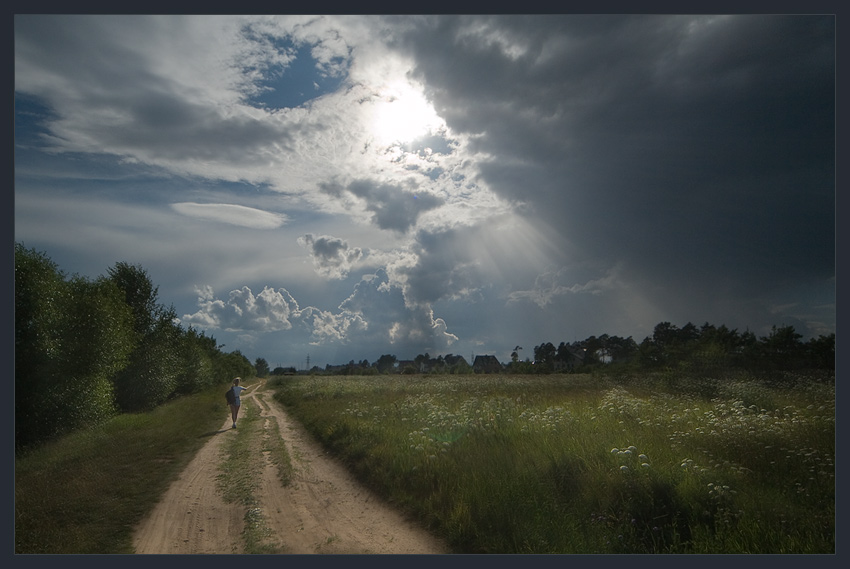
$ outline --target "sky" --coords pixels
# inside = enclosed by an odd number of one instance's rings
[[[533,358],[533,347],[610,334],[642,342],[659,322],[721,325],[767,337],[773,326],[791,326],[806,339],[836,332],[835,197],[836,20],[834,15],[263,15],[33,15],[14,17],[14,241],[47,254],[66,273],[96,278],[120,261],[146,269],[164,306],[173,306],[182,327],[203,331],[225,347],[274,366],[313,367],[394,356],[491,354],[506,362],[517,345],[520,359]]]

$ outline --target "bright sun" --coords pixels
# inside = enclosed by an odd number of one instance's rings
[[[381,92],[381,100],[376,104],[372,126],[373,133],[378,143],[387,146],[407,143],[439,129],[444,123],[421,93],[406,84],[395,84]]]

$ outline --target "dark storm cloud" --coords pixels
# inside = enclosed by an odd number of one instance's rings
[[[393,277],[402,283],[406,300],[409,305],[427,306],[439,300],[468,296],[477,288],[485,284],[475,269],[476,253],[470,245],[470,239],[476,234],[476,228],[468,228],[431,231],[421,231],[417,233],[416,240],[410,248],[417,261],[411,266],[399,266],[393,270]],[[485,249],[481,248],[477,253],[481,255]]]
[[[366,202],[366,209],[372,213],[374,222],[382,229],[388,229],[402,233],[406,233],[416,222],[419,215],[442,204],[442,199],[427,192],[418,192],[413,189],[408,189],[399,184],[379,183],[369,180],[357,180],[347,187],[348,191]]]
[[[309,249],[316,271],[320,274],[330,278],[341,279],[347,276],[352,264],[359,260],[363,255],[362,249],[358,247],[350,247],[345,240],[326,235],[315,237],[311,234],[306,234],[298,239],[299,244]]]
[[[128,108],[122,103],[123,110],[128,113],[120,129],[110,129],[102,139],[116,149],[126,149],[131,152],[135,149],[157,149],[152,158],[165,158],[177,160],[195,159],[218,160],[242,163],[253,155],[256,162],[262,164],[264,150],[272,145],[285,149],[290,149],[291,141],[299,135],[292,128],[282,129],[276,125],[249,115],[222,117],[216,112],[197,104],[189,103],[181,98],[153,93],[147,95]],[[209,143],[218,140],[219,144]]]
[[[282,124],[245,113],[222,116],[220,110],[206,106],[201,102],[192,100],[179,90],[179,86],[154,78],[144,82],[135,81],[144,85],[131,94],[113,91],[101,94],[96,84],[90,84],[86,90],[84,105],[98,110],[88,116],[97,118],[81,124],[73,113],[59,119],[52,126],[52,138],[56,147],[72,150],[85,148],[86,141],[95,139],[117,154],[124,154],[148,160],[165,160],[169,161],[202,160],[236,164],[251,163],[263,164],[269,159],[264,157],[267,148],[290,149],[293,139],[299,135],[300,127]],[[115,77],[99,77],[99,81],[112,81]]]
[[[685,291],[722,284],[731,292],[769,295],[772,287],[803,278],[827,279],[834,274],[834,18],[827,16],[745,16],[723,17],[657,16],[591,16],[511,17],[427,18],[403,42],[416,59],[415,74],[425,82],[439,112],[454,131],[485,135],[473,139],[478,150],[497,158],[481,163],[482,176],[501,196],[526,204],[529,214],[554,227],[590,257],[624,263],[627,271],[651,274]]]
[[[367,324],[360,332],[359,340],[368,345],[389,347],[402,353],[410,353],[419,350],[441,351],[452,345],[458,338],[447,330],[447,323],[442,318],[435,318],[430,306],[409,306],[405,299],[401,287],[391,282],[386,270],[380,269],[375,274],[364,277],[356,286],[352,295],[340,305],[341,313],[348,318],[359,318]]]

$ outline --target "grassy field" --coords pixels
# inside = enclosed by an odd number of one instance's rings
[[[833,553],[835,549],[835,400],[833,383],[797,377],[773,386],[752,380],[688,380],[673,376],[609,379],[589,375],[517,376],[286,377],[275,386],[277,398],[366,483],[419,518],[460,552],[523,553]],[[151,412],[120,416],[106,424],[72,434],[15,459],[15,554],[131,553],[133,529],[227,416],[220,387],[205,393],[175,400]],[[244,447],[229,448],[221,476],[224,486],[239,491],[229,498],[251,506],[255,489],[241,478],[246,469],[227,469],[231,462],[245,465]],[[246,551],[266,554],[264,520],[246,519]],[[279,456],[281,481],[288,479],[285,451],[277,446],[261,449]],[[260,429],[250,409],[246,409],[242,429]]]
[[[343,458],[360,479],[418,518],[462,553],[835,553],[835,382],[789,375],[766,382],[747,377],[719,381],[662,375],[613,379],[590,375],[309,377],[287,378],[278,384],[276,396],[330,451]]]
[[[221,426],[229,412],[225,406],[222,386],[197,395],[183,397],[147,413],[121,415],[101,426],[76,432],[15,459],[15,554],[79,554],[132,553],[132,533],[135,526],[157,503],[171,481],[175,479],[196,453]]]

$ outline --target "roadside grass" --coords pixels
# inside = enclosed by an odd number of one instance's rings
[[[220,473],[217,477],[219,490],[225,502],[238,503],[246,507],[244,519],[245,523],[242,535],[245,547],[245,553],[277,553],[273,549],[265,546],[264,542],[270,535],[261,510],[258,506],[256,495],[260,479],[258,475],[263,467],[262,456],[259,452],[261,443],[259,439],[262,435],[262,426],[259,420],[259,412],[255,405],[242,405],[237,436],[230,437],[222,453],[224,459],[220,467]]]
[[[291,457],[280,431],[280,427],[278,423],[274,418],[270,418],[263,439],[262,451],[264,455],[270,463],[275,465],[277,469],[279,479],[284,487],[289,486],[293,480],[294,471]],[[264,405],[268,405],[261,397],[256,398]]]
[[[263,471],[267,461],[277,467],[278,475],[285,487],[291,482],[292,466],[288,452],[280,435],[278,423],[272,418],[264,421],[257,405],[266,405],[261,399],[263,395],[258,395],[253,403],[243,406],[238,424],[237,436],[230,438],[222,451],[223,459],[217,479],[220,492],[226,502],[243,504],[246,508],[244,532],[242,534],[246,554],[270,554],[285,553],[285,549],[275,544],[275,537],[268,526],[257,495]]]
[[[801,377],[779,387],[747,376],[720,379],[643,376],[617,379],[591,375],[499,376],[409,376],[293,378],[280,383],[274,396],[365,483],[418,518],[460,553],[795,553],[835,553],[835,384]]]
[[[132,553],[132,534],[137,525],[156,504],[169,485],[189,463],[195,454],[220,428],[228,412],[224,404],[220,386],[199,394],[178,398],[147,413],[121,415],[100,426],[79,431],[15,457],[15,554],[99,554]]]

